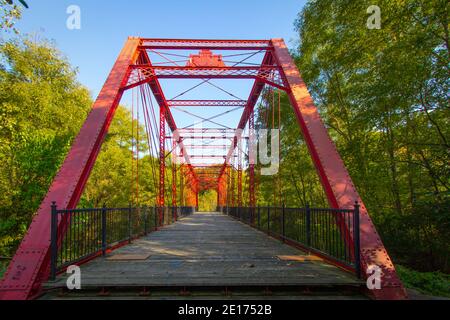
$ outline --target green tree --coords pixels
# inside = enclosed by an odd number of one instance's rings
[[[298,50],[293,53],[297,56],[298,66],[360,193],[373,217],[390,251],[398,262],[403,262],[420,269],[450,271],[450,218],[449,214],[450,158],[449,57],[449,6],[446,0],[407,1],[385,0],[374,1],[328,0],[309,1],[298,17],[296,25],[300,37]],[[381,8],[381,29],[369,30],[365,24],[369,16],[366,11],[369,6],[375,4]]]
[[[133,153],[133,145],[135,146],[137,142],[136,134],[132,137],[132,123],[135,128],[137,119],[132,120],[130,111],[122,106],[117,110],[94,167],[87,184],[81,201],[80,206],[95,207],[100,207],[105,204],[110,207],[127,206],[130,204],[137,205],[146,205],[150,206],[155,205],[156,194],[155,181],[156,177],[152,174],[155,170],[158,163],[148,154],[148,150],[144,126],[139,125],[139,147],[140,155],[139,160]],[[137,194],[139,194],[139,201],[137,201]],[[135,173],[139,170],[139,174]]]
[[[59,167],[63,161],[73,139],[78,132],[92,104],[88,91],[76,81],[76,72],[52,44],[46,42],[36,43],[25,39],[6,42],[0,45],[0,161],[2,165],[0,169],[0,255],[11,255],[31,220],[33,214],[37,209]]]
[[[0,29],[5,30],[12,30],[16,33],[18,33],[18,30],[14,28],[16,20],[21,19],[21,6],[17,5],[13,0],[0,0]],[[23,7],[28,8],[28,4],[22,0],[17,0]]]

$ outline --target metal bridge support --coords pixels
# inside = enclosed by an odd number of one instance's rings
[[[160,120],[159,127],[160,131],[159,136],[159,188],[158,205],[159,225],[162,225],[163,219],[163,208],[165,204],[165,146],[166,132],[165,128],[166,124],[166,109],[164,105],[160,105]]]
[[[177,141],[173,140],[172,147],[172,152],[174,156],[172,158],[172,206],[175,207],[177,206],[177,160],[176,151],[177,145]]]
[[[397,275],[393,264],[359,195],[340,156],[323,123],[299,71],[290,55],[287,47],[282,39],[273,39],[274,56],[283,73],[284,78],[288,85],[288,94],[303,135],[330,204],[334,208],[351,208],[356,201],[361,204],[360,210],[361,240],[361,262],[363,273],[366,277],[371,275],[365,273],[368,267],[375,265],[382,269],[382,289],[371,291],[377,299],[402,299],[406,298],[406,293]]]
[[[41,204],[10,265],[0,285],[0,300],[19,300],[30,299],[40,293],[42,282],[48,279],[50,267],[50,228],[49,211],[53,201],[61,208],[74,209],[77,205],[96,159],[103,141],[108,130],[123,92],[122,88],[127,82],[129,74],[129,65],[134,64],[139,54],[138,47],[141,39],[135,38],[129,38],[121,52],[87,118],[72,146],[61,168],[54,179],[48,192]]]
[[[254,129],[255,131],[254,118],[254,111],[252,111],[249,118],[249,143],[248,141],[249,148],[248,153],[249,151],[249,206],[251,209],[251,223],[254,224],[254,219],[255,213],[254,211],[256,206],[255,187],[255,176],[256,148],[256,139]]]
[[[237,149],[238,155],[238,168],[237,173],[238,177],[238,198],[237,203],[238,201],[238,206],[241,207],[243,206],[242,199],[242,194],[243,190],[242,187],[242,173],[243,169],[242,164],[242,151],[238,146],[238,151]]]

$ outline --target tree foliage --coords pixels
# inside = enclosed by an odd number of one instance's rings
[[[22,14],[21,7],[28,8],[28,4],[22,0],[17,0],[21,5],[16,4],[13,0],[0,0],[0,30],[13,30],[16,34],[18,31],[14,26],[16,21],[21,18],[21,12]]]
[[[25,231],[65,156],[74,137],[79,130],[91,104],[89,92],[76,81],[76,72],[70,66],[65,58],[49,43],[35,43],[25,39],[7,42],[0,45],[0,163],[0,233],[0,255],[9,255]]]
[[[139,124],[139,149],[140,153],[139,160],[133,152],[133,148],[137,143],[137,134],[132,135],[132,124],[136,128],[137,124],[137,120],[133,119],[129,110],[122,106],[117,110],[108,133],[89,179],[81,201],[80,206],[89,207],[99,207],[106,205],[109,207],[123,207],[128,205],[151,206],[155,205],[157,192],[156,181],[157,178],[156,171],[159,162],[149,154],[147,144],[145,130],[143,126]],[[171,180],[166,183],[166,188],[170,188]]]
[[[0,168],[0,257],[12,256],[23,235],[69,150],[73,140],[78,133],[92,105],[92,101],[87,90],[76,81],[76,72],[59,52],[49,42],[37,43],[24,39],[3,43],[0,47],[0,160],[2,164]],[[156,197],[156,176],[157,160],[149,155],[145,131],[142,125],[138,125],[127,108],[120,106],[117,110],[80,202],[79,207],[99,207],[105,204],[111,207],[134,205],[154,205]],[[133,147],[138,143],[136,134],[132,136],[132,126],[139,129],[139,160],[133,153]],[[168,195],[171,184],[171,176],[167,175],[166,186]],[[138,179],[136,173],[138,165],[140,174]]]
[[[446,0],[407,1],[393,0],[367,1],[337,0],[317,0],[308,2],[295,24],[299,34],[299,47],[294,52],[298,66],[345,163],[388,248],[397,261],[419,269],[450,271],[450,176],[449,39],[449,6]],[[318,179],[312,179],[310,184],[303,185],[312,168],[304,144],[299,136],[293,114],[286,110],[287,100],[282,98],[282,156],[281,172],[283,184],[282,191],[287,204],[298,205],[298,198],[315,205],[322,195],[316,187]],[[369,16],[365,10],[374,3],[381,8],[381,29],[367,29],[366,22]],[[261,189],[271,190],[269,181]]]

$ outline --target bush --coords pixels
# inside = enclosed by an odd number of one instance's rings
[[[406,287],[418,290],[419,291],[424,294],[446,297],[450,297],[450,276],[439,272],[420,272],[412,270],[402,266],[397,266],[397,270],[400,277]]]

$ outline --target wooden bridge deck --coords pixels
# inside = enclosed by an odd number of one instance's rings
[[[151,234],[113,252],[109,256],[95,259],[81,267],[81,283],[83,289],[111,287],[232,287],[238,286],[242,287],[303,286],[359,286],[360,282],[352,275],[336,267],[321,261],[290,261],[282,260],[277,256],[304,256],[305,253],[282,243],[240,222],[219,213],[197,213]],[[45,285],[46,289],[64,288],[67,275],[60,275],[57,280]],[[142,255],[146,258],[139,260],[120,260],[121,255]]]

